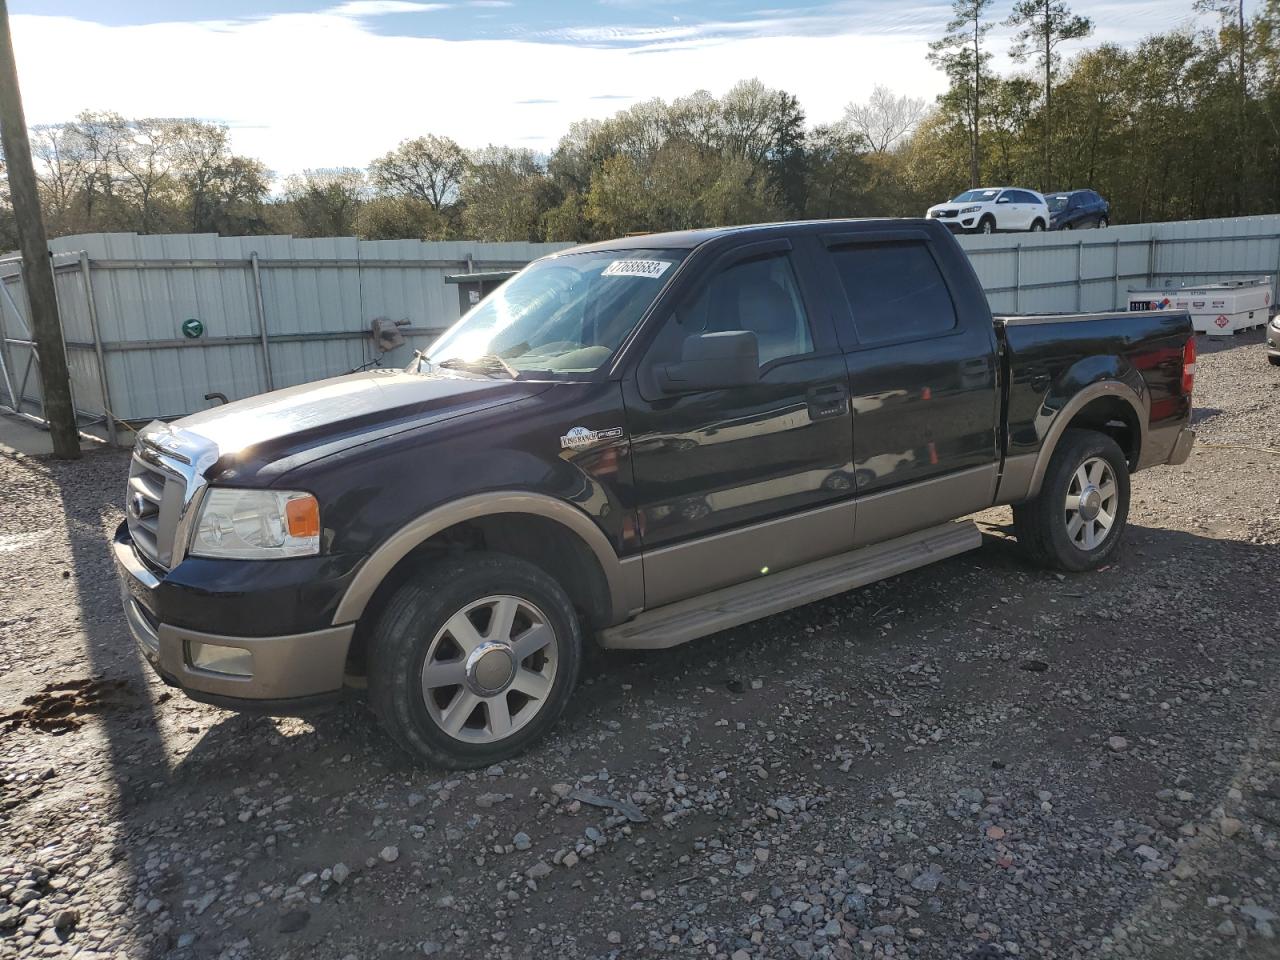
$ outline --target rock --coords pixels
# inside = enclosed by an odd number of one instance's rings
[[[571,851],[563,857],[561,862],[564,867],[571,868],[575,866],[579,862],[579,858],[577,854]]]
[[[791,944],[791,948],[795,955],[803,960],[807,960],[812,957],[814,952],[813,945],[807,940],[794,940]]]
[[[1255,923],[1269,923],[1277,919],[1277,914],[1271,910],[1260,906],[1250,905],[1246,905],[1239,908],[1239,913],[1255,921]]]
[[[148,914],[153,915],[158,914],[163,907],[162,903],[159,899],[153,898],[146,903],[145,909]]]
[[[1134,852],[1142,859],[1148,861],[1154,861],[1160,859],[1160,853],[1149,845],[1143,844],[1135,848]]]
[[[350,869],[344,862],[339,862],[332,867],[332,878],[334,882],[340,885],[344,883],[350,875]]]
[[[744,949],[737,949],[731,956],[731,960],[751,960],[750,954]]]
[[[1124,737],[1117,736],[1113,736],[1108,739],[1107,743],[1109,748],[1112,752],[1118,753],[1126,751],[1130,745]]]
[[[573,788],[569,784],[563,783],[556,783],[551,785],[550,790],[556,797],[562,800],[568,797]]]
[[[931,893],[937,890],[943,880],[943,874],[939,871],[931,867],[931,868],[923,872],[912,880],[910,886],[914,889],[918,891]]]
[[[1219,823],[1219,829],[1223,836],[1227,838],[1234,837],[1242,829],[1244,825],[1242,821],[1238,819],[1230,817],[1223,817]]]
[[[642,901],[649,902],[656,900],[657,895],[655,890],[652,888],[643,888],[640,893],[640,898]]]
[[[1217,926],[1216,931],[1219,935],[1226,937],[1232,937],[1236,934],[1236,929],[1232,920],[1229,918],[1223,921]]]
[[[607,933],[607,941],[611,944],[617,945],[622,943],[622,934],[618,931],[614,930]]]
[[[443,949],[442,944],[434,941],[426,941],[421,944],[421,949],[424,955],[429,956],[433,956],[437,954]]]
[[[785,815],[791,815],[795,811],[797,806],[794,800],[785,796],[774,799],[772,803],[773,808]]]
[[[487,768],[485,772],[487,777],[501,777],[504,773],[504,769],[501,765],[495,764]]]
[[[1003,828],[994,825],[987,828],[986,833],[987,838],[996,841],[1003,840],[1006,834]]]
[[[518,832],[513,838],[512,842],[516,850],[521,851],[525,851],[531,849],[531,839],[526,832]]]
[[[407,806],[411,808],[418,806],[425,801],[425,797],[421,794],[417,793],[410,793],[407,798]]]
[[[294,933],[300,931],[310,920],[310,912],[301,908],[286,912],[281,917],[278,926],[281,933]]]
[[[388,845],[381,850],[379,856],[385,863],[392,863],[398,860],[400,854],[398,848],[393,845]]]
[[[1179,880],[1187,880],[1193,878],[1197,873],[1196,869],[1186,862],[1181,862],[1172,871],[1174,877]]]
[[[14,907],[0,908],[0,930],[10,930],[16,928],[19,924],[21,917],[19,910]]]
[[[552,870],[552,866],[544,861],[539,861],[525,871],[526,878],[536,880],[541,879],[551,874]]]

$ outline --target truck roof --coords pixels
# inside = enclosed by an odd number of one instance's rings
[[[717,227],[634,235],[572,247],[555,253],[553,257],[576,253],[612,250],[664,248],[693,249],[713,239],[730,234],[754,234],[764,238],[775,233],[794,231],[798,228],[827,229],[844,225],[865,225],[878,223],[898,225],[931,223],[925,218],[847,218],[845,219],[794,221]]]

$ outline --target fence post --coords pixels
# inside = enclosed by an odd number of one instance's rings
[[[1083,284],[1082,261],[1083,241],[1083,237],[1078,237],[1077,241],[1076,256],[1076,312],[1081,313],[1083,304]]]
[[[250,263],[263,357],[266,386],[268,392],[274,389],[274,381],[273,372],[269,350],[269,339],[267,331],[261,276],[259,266],[259,254],[253,250],[250,254]]]
[[[1120,275],[1119,257],[1120,247],[1120,238],[1117,236],[1114,241],[1113,252],[1113,309],[1119,309],[1120,293],[1119,289]]]
[[[88,320],[98,367],[98,377],[109,443],[116,447],[118,439],[102,343],[100,338],[90,272],[90,263],[87,251],[82,250],[79,255],[79,260],[82,284],[85,296]]]
[[[10,405],[16,413],[21,413],[20,402],[15,395],[12,380],[11,381],[6,327],[4,319],[4,305],[0,302],[0,369],[3,373],[4,382],[10,398]],[[4,281],[0,277],[0,287]]]
[[[1021,251],[1022,247],[1021,242],[1016,242],[1014,249],[1015,253],[1014,274],[1014,314],[1021,314],[1021,299],[1020,270]]]
[[[1149,237],[1148,244],[1148,258],[1147,287],[1150,288],[1154,286],[1156,258],[1155,254],[1156,250],[1156,238],[1154,233]]]

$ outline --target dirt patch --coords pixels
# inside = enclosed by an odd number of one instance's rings
[[[49,684],[37,693],[24,698],[22,708],[0,717],[0,727],[10,732],[24,727],[55,734],[62,734],[79,728],[88,716],[113,709],[127,708],[133,699],[130,695],[127,682],[122,680],[101,680],[79,679]]]

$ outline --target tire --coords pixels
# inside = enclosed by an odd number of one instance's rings
[[[1061,228],[1063,230],[1067,230],[1069,231],[1074,229],[1074,225],[1069,222],[1064,224]]]
[[[1105,229],[1109,226],[1109,222],[1108,217],[1104,216],[1100,217],[1097,223],[1097,228],[1101,229]]]
[[[1030,232],[1043,232],[1045,229],[1045,223],[1040,219],[1038,218],[1031,223]]]
[[[1280,366],[1280,356],[1273,356],[1269,355],[1268,358],[1269,363],[1274,366]]]
[[[370,642],[368,678],[369,701],[380,723],[400,746],[414,756],[448,768],[481,767],[518,754],[544,735],[564,711],[576,685],[582,657],[581,629],[571,601],[559,584],[536,566],[517,558],[495,553],[472,553],[430,564],[395,592],[377,621]],[[523,641],[527,654],[516,663],[510,649]],[[506,624],[493,620],[505,613]]]
[[[1015,535],[1024,552],[1036,564],[1056,571],[1079,572],[1099,567],[1116,551],[1126,525],[1130,502],[1130,476],[1124,454],[1113,438],[1093,430],[1067,429],[1051,457],[1039,494],[1034,499],[1013,506]],[[1099,487],[1099,497],[1094,501],[1089,493]],[[1077,507],[1068,509],[1069,496]],[[1094,508],[1102,508],[1092,517],[1088,516]],[[1114,489],[1108,496],[1108,480]]]
[[[978,228],[978,232],[982,234],[992,234],[996,232],[996,227],[994,218],[988,215],[981,218]]]

